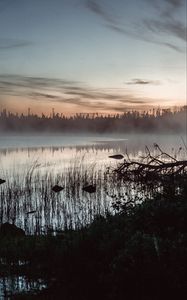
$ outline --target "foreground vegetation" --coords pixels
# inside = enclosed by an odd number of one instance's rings
[[[187,291],[187,217],[187,181],[184,177],[181,189],[175,193],[165,192],[156,193],[152,199],[146,199],[143,203],[124,209],[115,215],[109,214],[105,217],[98,216],[90,225],[81,229],[59,232],[57,236],[26,236],[16,237],[0,236],[1,275],[21,274],[26,276],[28,280],[41,278],[47,283],[47,288],[38,292],[13,296],[12,299],[94,299],[150,299],[182,299]],[[172,181],[167,186],[172,186],[176,183]]]

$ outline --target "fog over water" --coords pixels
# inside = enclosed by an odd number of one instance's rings
[[[0,178],[6,180],[6,183],[0,186],[0,223],[8,222],[13,223],[22,228],[28,233],[47,233],[48,229],[57,230],[72,226],[77,227],[83,226],[91,222],[95,216],[99,214],[104,215],[109,211],[113,211],[112,206],[115,200],[120,199],[127,202],[130,197],[134,202],[137,197],[142,197],[143,193],[140,188],[134,184],[127,184],[120,182],[111,175],[109,175],[123,160],[116,160],[108,157],[114,154],[123,154],[126,158],[126,152],[131,160],[145,156],[145,146],[149,148],[151,154],[158,155],[158,150],[154,147],[154,143],[158,144],[162,150],[179,159],[185,159],[186,155],[185,140],[185,136],[173,135],[142,135],[110,135],[68,136],[63,135],[39,136],[35,135],[27,136],[0,136]],[[83,187],[90,184],[96,185],[96,192],[92,194],[87,193],[83,191]],[[63,190],[59,193],[54,193],[51,188],[57,184],[62,186]]]
[[[166,152],[173,155],[184,155],[185,149],[179,151],[179,148],[184,148],[184,144],[186,137],[183,135],[171,135],[146,134],[132,135],[125,134],[121,135],[75,135],[41,135],[0,135],[0,163],[1,167],[0,174],[4,171],[17,168],[21,171],[20,167],[30,167],[36,160],[38,164],[38,168],[45,168],[45,169],[53,172],[58,169],[66,167],[75,160],[84,160],[84,164],[96,163],[98,168],[105,163],[108,166],[117,162],[111,159],[107,156],[118,153],[124,154],[127,152],[132,158],[142,155],[145,151],[145,146],[149,147],[150,151],[154,151],[153,143],[156,143]]]
[[[151,183],[154,190],[144,185],[135,179],[129,179],[125,170],[121,177],[115,171],[126,158],[131,165],[143,166],[139,162],[147,163],[145,157],[151,157],[151,164],[156,162],[151,155],[164,162],[187,159],[186,55],[186,0],[115,0],[70,0],[44,0],[26,1],[0,0],[0,226],[5,223],[13,224],[24,230],[26,235],[62,235],[62,231],[69,229],[79,229],[92,223],[98,215],[105,217],[120,212],[116,207],[117,202],[127,209],[153,196],[153,192],[163,191],[165,181],[153,179]],[[12,264],[11,257],[7,269],[2,259],[0,261],[3,270],[0,274],[0,299],[13,299],[15,293],[39,290],[46,287],[46,283],[41,279],[25,278],[21,264]],[[119,271],[116,267],[121,260],[121,252],[110,265],[112,272]],[[102,269],[102,279],[99,273],[99,283],[108,281]],[[15,249],[12,241],[6,245],[6,237],[5,244],[9,257],[9,248]],[[38,274],[44,270],[39,265],[34,272]],[[74,289],[71,279],[66,288]],[[145,177],[149,179],[150,172],[145,171]],[[114,290],[119,293],[113,280]],[[26,273],[30,271],[25,262]],[[159,261],[162,257],[157,250]],[[144,234],[145,240],[151,238]],[[57,288],[58,282],[52,281]],[[66,296],[62,287],[62,296]],[[138,160],[138,164],[130,163]],[[84,286],[88,283],[83,280]]]

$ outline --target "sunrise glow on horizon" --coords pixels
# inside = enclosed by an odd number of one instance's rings
[[[1,0],[0,6],[0,110],[5,109],[13,112],[24,113],[30,108],[33,113],[42,114],[50,114],[53,108],[57,112],[69,115],[80,113],[87,113],[116,114],[135,109],[140,110],[147,110],[153,107],[166,107],[186,105],[186,0],[142,0],[120,1],[104,0],[100,1],[82,0],[60,1],[39,0],[26,3],[22,0],[8,2]]]

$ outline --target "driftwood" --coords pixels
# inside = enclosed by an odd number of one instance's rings
[[[154,146],[158,151],[158,155],[154,156],[150,153],[149,149],[146,146],[146,156],[136,161],[130,160],[130,159],[127,153],[127,159],[124,159],[124,162],[119,165],[115,171],[119,176],[125,180],[142,181],[147,181],[162,180],[162,181],[172,177],[172,178],[187,177],[187,160],[178,160],[170,155],[162,151],[156,143]]]

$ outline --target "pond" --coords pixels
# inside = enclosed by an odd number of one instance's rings
[[[104,215],[109,212],[113,211],[113,203],[120,198],[127,202],[130,197],[134,199],[142,197],[142,192],[133,184],[125,184],[116,180],[112,171],[119,165],[120,161],[108,157],[115,154],[127,155],[132,159],[138,159],[145,154],[145,147],[146,145],[155,156],[156,150],[152,144],[157,143],[166,152],[174,156],[184,158],[186,154],[184,143],[186,137],[177,135],[135,135],[114,135],[84,136],[78,135],[74,136],[62,135],[50,136],[46,135],[40,136],[36,135],[24,136],[0,136],[0,178],[7,181],[0,185],[0,223],[8,222],[13,223],[25,230],[27,234],[38,234],[50,232],[57,232],[65,228],[79,228],[91,222],[96,215],[100,214]],[[83,191],[83,186],[92,185],[96,186],[96,192],[91,194]],[[58,185],[64,188],[61,192],[55,193],[52,189],[53,185]]]
[[[61,234],[64,228],[79,228],[91,222],[97,214],[104,215],[109,212],[115,213],[114,202],[121,200],[126,203],[131,199],[138,201],[149,195],[149,190],[142,189],[134,183],[119,181],[112,171],[124,160],[116,160],[108,157],[115,154],[128,155],[132,160],[137,159],[145,155],[145,147],[147,146],[152,154],[156,155],[157,149],[153,146],[155,142],[167,153],[182,159],[186,158],[185,137],[174,135],[167,136],[163,135],[139,135],[126,135],[116,136],[112,135],[90,136],[44,136],[0,136],[0,178],[7,181],[0,185],[0,223],[8,222],[13,223],[25,230],[26,234]],[[41,278],[33,279],[23,275],[11,274],[10,276],[1,274],[0,279],[0,299],[10,299],[18,293],[39,291],[47,287],[47,283]],[[82,188],[90,184],[96,185],[96,192],[91,194],[85,192]],[[56,183],[64,188],[60,193],[53,193],[52,188]]]

